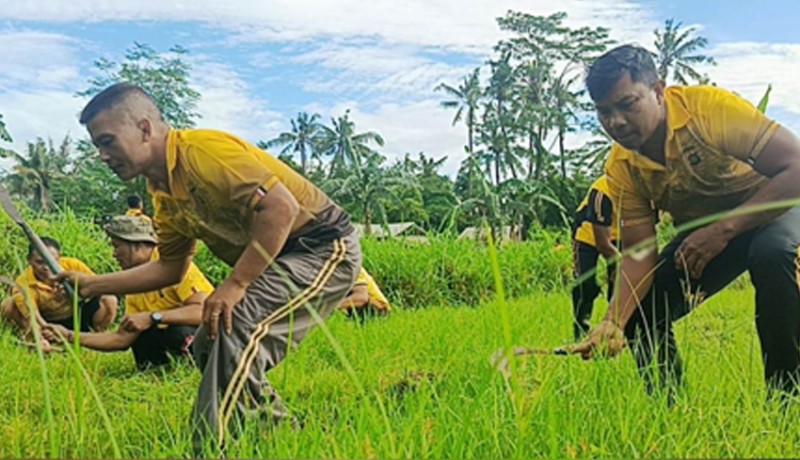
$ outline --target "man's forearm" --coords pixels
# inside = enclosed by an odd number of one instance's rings
[[[655,264],[656,257],[654,249],[643,260],[639,261],[630,256],[623,257],[619,272],[619,283],[616,287],[615,292],[609,304],[609,308],[605,318],[623,328],[633,315],[641,300],[647,293],[651,286],[653,281],[652,275],[655,270]]]
[[[165,310],[161,312],[163,318],[162,323],[169,325],[192,326],[199,326],[202,321],[203,304],[201,302],[187,305],[169,310]]]
[[[598,252],[602,255],[605,259],[610,260],[616,257],[619,253],[617,249],[614,245],[609,242],[598,242],[597,247]]]
[[[81,346],[99,351],[119,351],[128,349],[135,341],[139,334],[129,332],[119,331],[114,332],[90,333],[80,333],[79,342]]]
[[[182,279],[183,274],[188,266],[189,259],[182,261],[166,262],[160,259],[127,270],[91,277],[82,288],[82,293],[90,297],[101,295],[112,294],[120,295],[154,291],[176,284]]]

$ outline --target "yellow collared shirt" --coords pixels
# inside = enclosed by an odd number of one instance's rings
[[[321,190],[281,161],[253,145],[230,134],[211,130],[171,130],[168,135],[167,158],[169,193],[157,190],[151,184],[147,184],[154,201],[155,219],[161,257],[166,260],[186,257],[194,252],[194,239],[202,239],[212,252],[229,265],[233,266],[249,242],[255,206],[276,183],[282,183],[296,199],[301,209],[301,216],[312,217],[334,204]]]
[[[20,313],[27,318],[29,314],[29,309],[25,302],[26,294],[30,297],[32,307],[38,310],[42,317],[48,321],[60,321],[72,317],[73,311],[73,302],[62,290],[40,281],[35,276],[32,267],[28,266],[25,270],[16,280],[16,284],[12,290],[12,296],[16,306]],[[88,266],[78,259],[67,257],[61,257],[59,263],[65,271],[73,271],[93,275],[94,273]],[[21,291],[20,287],[26,291]]]
[[[180,283],[155,291],[143,293],[125,295],[125,308],[126,314],[133,314],[143,312],[157,312],[182,307],[187,299],[199,292],[210,294],[215,289],[196,265],[192,262]],[[151,260],[155,260],[159,257],[157,251],[153,251]]]
[[[765,182],[766,178],[753,169],[751,165],[780,126],[756,109],[753,105],[730,92],[711,86],[674,87],[665,89],[667,113],[667,137],[665,147],[665,165],[661,165],[639,153],[627,150],[615,142],[605,166],[611,198],[620,215],[622,227],[654,223],[653,204],[657,209],[670,212],[678,226],[705,216],[735,208],[751,197]]]
[[[618,241],[618,224],[613,204],[609,196],[608,182],[606,176],[601,176],[591,186],[589,192],[580,204],[576,213],[576,225],[578,225],[575,235],[575,240],[592,246],[596,246],[592,225],[598,225],[606,227],[611,227],[611,237],[613,241]]]

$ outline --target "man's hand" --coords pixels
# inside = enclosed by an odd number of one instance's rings
[[[44,339],[54,343],[59,343],[72,342],[74,337],[72,331],[61,325],[48,323],[42,326],[42,336]]]
[[[65,271],[53,277],[59,284],[66,280],[73,286],[78,285],[78,296],[85,299],[93,297],[94,293],[90,289],[91,280],[97,276],[79,272]]]
[[[209,340],[215,340],[218,334],[220,316],[223,316],[225,330],[228,335],[232,334],[232,314],[233,308],[243,299],[247,287],[228,277],[205,301],[203,311],[203,321],[208,331]]]
[[[130,315],[126,315],[122,320],[120,324],[120,330],[127,332],[139,334],[149,329],[153,326],[153,321],[150,315],[150,312],[143,312]]]
[[[674,261],[677,269],[686,271],[692,279],[699,279],[708,263],[712,260],[724,250],[730,241],[727,233],[722,230],[721,226],[715,223],[694,231],[685,238],[675,252]]]
[[[621,328],[615,322],[608,320],[604,320],[590,331],[585,339],[576,346],[568,348],[569,352],[581,355],[583,359],[589,359],[597,355],[608,356],[612,357],[617,355],[626,345],[624,334]]]

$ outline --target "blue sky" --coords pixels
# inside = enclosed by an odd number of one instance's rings
[[[176,43],[189,49],[194,70],[193,82],[202,94],[200,126],[228,130],[253,141],[268,139],[289,128],[289,119],[302,110],[320,113],[325,121],[349,109],[359,129],[379,131],[388,141],[383,152],[391,158],[421,151],[437,156],[448,155],[447,171],[455,171],[463,154],[464,127],[450,125],[452,114],[438,107],[441,96],[431,90],[441,81],[453,83],[486,59],[500,34],[493,19],[510,9],[541,15],[566,10],[571,25],[601,25],[611,28],[614,39],[651,46],[654,29],[670,16],[698,28],[710,41],[710,52],[719,64],[706,70],[717,83],[756,101],[770,82],[774,87],[770,115],[800,133],[800,39],[795,22],[800,15],[800,2],[787,0],[732,3],[719,0],[548,0],[370,0],[198,0],[188,1],[120,0],[32,0],[4,5],[0,12],[0,56],[4,56],[4,70],[0,74],[0,110],[19,147],[36,136],[49,136],[57,140],[69,132],[74,138],[84,135],[75,117],[85,101],[73,96],[93,74],[93,61],[103,56],[118,61],[135,40],[164,51]],[[587,136],[581,132],[569,139],[572,146],[585,142]]]

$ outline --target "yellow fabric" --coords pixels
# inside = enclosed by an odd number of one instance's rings
[[[302,215],[313,216],[332,205],[332,201],[316,186],[276,158],[247,142],[227,133],[209,130],[171,130],[168,137],[167,154],[169,193],[158,191],[148,184],[149,190],[154,199],[155,219],[161,257],[166,260],[186,257],[194,252],[194,239],[202,239],[213,253],[231,266],[235,263],[249,242],[255,206],[271,187],[280,182],[288,189],[299,203]]]
[[[366,285],[369,299],[368,303],[377,310],[384,311],[391,311],[391,307],[388,300],[382,292],[372,276],[362,267],[362,268],[353,286]]]
[[[198,292],[209,294],[215,289],[195,264],[192,262],[180,283],[160,290],[137,294],[130,294],[125,297],[125,306],[126,314],[133,314],[143,312],[157,312],[182,307],[185,301]],[[155,260],[159,257],[157,251],[153,251],[151,260]]]
[[[131,208],[126,211],[125,216],[132,217],[141,217],[147,219],[147,220],[152,222],[152,219],[143,212],[143,210],[135,208]]]
[[[605,166],[609,182],[609,191],[623,227],[654,223],[653,206],[661,210],[669,211],[678,225],[712,214],[734,208],[746,201],[764,184],[765,178],[753,169],[749,163],[755,160],[780,126],[776,122],[768,118],[747,101],[725,90],[709,86],[675,87],[666,88],[665,95],[667,111],[667,135],[665,147],[666,166],[653,161],[643,155],[626,149],[615,142]]]
[[[73,313],[73,303],[61,289],[57,289],[36,279],[32,267],[28,266],[25,270],[16,280],[16,284],[12,290],[12,296],[16,306],[22,315],[27,318],[29,313],[28,307],[25,302],[25,292],[21,291],[20,287],[25,290],[30,297],[33,307],[38,310],[43,318],[48,321],[56,321],[71,318]],[[88,266],[78,259],[67,257],[62,257],[59,262],[64,270],[90,274],[95,274]]]
[[[599,211],[601,207],[601,203],[604,196],[609,197],[609,188],[607,179],[604,174],[592,184],[589,191],[580,204],[578,208],[578,212],[586,208],[589,204],[590,195],[592,190],[596,190],[598,192],[595,199],[594,207]],[[588,244],[592,246],[596,246],[593,229],[593,223],[584,220],[577,230],[575,236],[575,240]],[[611,237],[613,241],[618,241],[619,226],[617,220],[617,214],[612,200],[612,215],[611,222],[607,223],[611,228]]]

